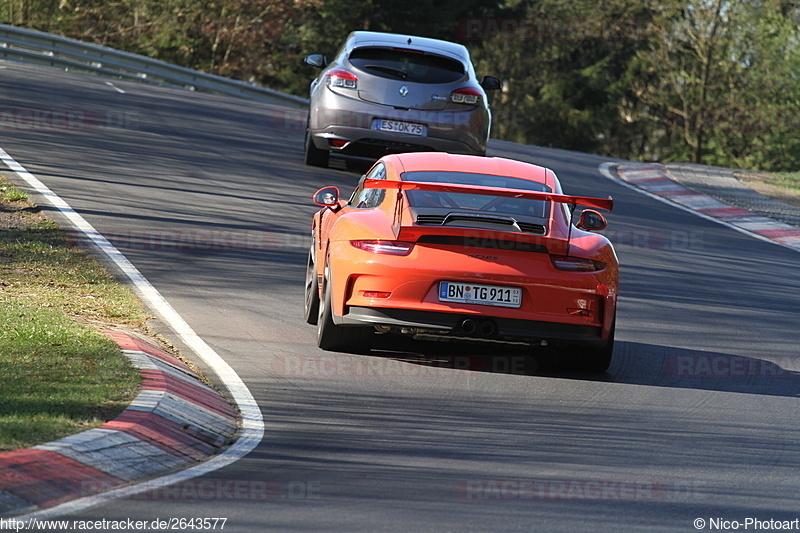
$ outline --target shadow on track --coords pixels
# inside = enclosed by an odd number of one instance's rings
[[[575,371],[558,354],[553,347],[532,347],[494,343],[480,343],[419,341],[395,335],[378,335],[370,356],[389,358],[406,363],[426,366],[436,370],[449,369],[459,371],[525,375],[602,382],[790,397],[800,396],[800,373],[795,370],[800,364],[800,357],[752,357],[719,352],[691,350],[621,341],[616,341],[614,360],[606,373],[593,374]]]

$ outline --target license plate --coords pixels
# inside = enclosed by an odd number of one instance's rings
[[[376,119],[374,125],[374,129],[382,131],[401,133],[419,136],[426,136],[426,126],[419,124],[405,122],[393,120],[381,119]]]
[[[453,302],[484,305],[519,308],[521,304],[522,289],[515,287],[484,285],[445,281],[441,281],[439,289],[439,300],[445,302]]]

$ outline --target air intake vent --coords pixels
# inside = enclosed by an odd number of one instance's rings
[[[447,215],[422,214],[417,216],[416,222],[420,225],[442,225],[460,221],[465,222],[477,222],[501,225],[513,230],[515,224],[519,227],[522,232],[537,235],[546,235],[546,230],[545,226],[539,224],[522,222],[518,222],[511,218],[496,217],[453,214]]]
[[[441,225],[444,223],[446,216],[444,215],[418,215],[416,220],[417,224],[424,225]]]
[[[457,222],[458,221],[494,224],[508,226],[515,226],[515,221],[511,218],[506,218],[486,216],[456,215],[451,214],[446,217],[445,223]]]
[[[523,232],[538,235],[545,235],[546,231],[545,226],[539,224],[520,222],[518,222],[519,227]]]
[[[542,244],[532,243],[512,239],[508,240],[503,239],[485,238],[478,236],[469,237],[442,235],[421,235],[417,241],[420,244],[429,244],[455,246],[471,248],[487,248],[511,251],[542,253],[548,253],[547,247]]]

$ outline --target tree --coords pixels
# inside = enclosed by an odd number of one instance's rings
[[[625,158],[633,155],[643,133],[638,125],[628,122],[621,103],[629,91],[637,51],[646,47],[651,34],[652,0],[628,1],[604,0],[591,4],[549,0],[527,0],[507,9],[493,26],[487,23],[485,39],[473,51],[480,69],[504,79],[504,91],[494,98],[494,136],[517,141],[584,151],[619,154]]]
[[[800,111],[800,95],[797,77],[800,72],[800,43],[797,39],[798,8],[779,0],[696,0],[684,3],[680,10],[665,10],[658,14],[663,36],[652,41],[650,49],[640,52],[641,63],[647,67],[643,76],[638,79],[637,89],[646,105],[642,115],[654,123],[660,140],[647,155],[664,160],[690,160],[697,163],[778,169],[799,161],[796,117]],[[795,117],[795,122],[777,120],[787,117]]]
[[[423,0],[389,3],[376,0],[75,0],[7,0],[0,4],[0,21],[51,32],[302,95],[316,72],[301,62],[304,55],[317,51],[332,56],[350,30],[370,30],[412,34],[462,42],[469,49],[479,75],[491,74],[503,79],[503,90],[491,94],[494,138],[610,155],[628,159],[685,160],[720,165],[779,170],[800,168],[800,4],[795,0],[595,0],[590,3],[571,0]]]

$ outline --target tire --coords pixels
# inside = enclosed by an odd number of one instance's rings
[[[614,347],[615,324],[612,324],[611,330],[608,338],[605,344],[601,346],[570,346],[568,349],[568,354],[572,368],[578,371],[592,373],[602,373],[608,370],[612,360]]]
[[[318,324],[320,302],[315,259],[315,247],[312,240],[312,244],[309,253],[305,281],[304,316],[306,323],[313,325]]]
[[[318,347],[324,350],[331,351],[363,354],[368,353],[371,347],[374,329],[370,326],[355,326],[345,327],[336,325],[333,321],[331,297],[327,275],[323,285],[323,293],[319,308],[317,343]]]
[[[305,140],[305,165],[326,168],[329,166],[329,151],[317,148],[311,138],[310,132],[306,129]]]

